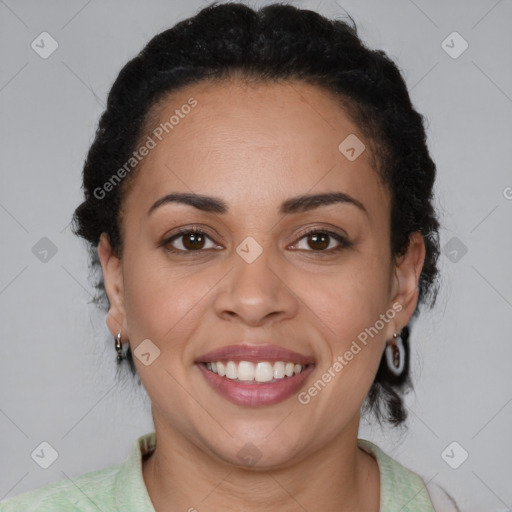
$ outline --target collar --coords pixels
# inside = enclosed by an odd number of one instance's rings
[[[115,480],[115,496],[117,509],[124,512],[155,512],[143,478],[142,467],[142,460],[153,452],[156,446],[156,442],[155,431],[141,436],[134,443],[130,455],[120,467]]]
[[[392,458],[373,443],[367,440],[358,438],[357,442],[359,447],[371,455],[376,459],[379,466],[380,478],[380,508],[384,511],[399,510],[402,512],[435,512],[424,482],[420,476],[408,469]]]

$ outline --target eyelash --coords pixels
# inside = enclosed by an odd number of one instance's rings
[[[322,255],[330,255],[335,254],[346,248],[350,248],[353,244],[343,236],[335,232],[328,230],[314,228],[306,231],[300,234],[297,242],[311,234],[322,234],[327,235],[335,239],[340,245],[334,249],[324,250],[308,250],[305,252],[310,252]],[[213,241],[206,232],[196,227],[188,227],[180,230],[171,237],[165,239],[158,245],[175,254],[197,253],[201,253],[209,249],[200,249],[196,251],[176,249],[169,245],[175,240],[186,234],[200,234]]]

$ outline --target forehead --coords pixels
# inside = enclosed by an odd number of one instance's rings
[[[134,186],[126,200],[132,203],[148,206],[165,193],[180,191],[224,197],[226,201],[259,204],[264,210],[274,198],[280,203],[289,196],[335,190],[366,198],[371,202],[386,205],[386,193],[374,168],[369,146],[359,128],[350,118],[334,95],[319,87],[300,81],[273,83],[247,83],[237,80],[228,80],[220,82],[203,82],[186,87],[165,97],[152,110],[151,120],[141,140],[154,140],[154,146],[140,164]]]

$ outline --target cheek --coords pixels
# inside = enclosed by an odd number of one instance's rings
[[[362,403],[375,377],[382,355],[384,344],[389,327],[382,315],[391,321],[395,312],[389,308],[389,274],[383,265],[368,266],[361,261],[360,265],[349,265],[335,274],[318,280],[307,288],[307,281],[300,283],[304,290],[308,289],[308,309],[314,312],[313,321],[324,337],[327,357],[322,358],[315,380],[303,393],[300,398],[302,403],[316,400],[315,405],[319,410],[326,409],[324,414],[329,414],[328,409],[338,403],[340,408],[330,429],[334,433],[340,426]],[[321,399],[313,398],[320,395]]]
[[[354,339],[362,331],[366,328],[373,325],[389,307],[389,272],[382,262],[368,261],[362,257],[356,256],[359,260],[340,267],[337,271],[325,276],[313,278],[298,274],[294,279],[294,288],[300,287],[303,291],[301,294],[305,299],[309,309],[313,311],[326,327],[329,338],[336,340],[343,344],[348,340]]]
[[[126,269],[124,273],[125,303],[126,315],[130,333],[130,340],[136,344],[147,338],[151,339],[162,351],[165,346],[172,346],[174,351],[179,349],[180,344],[190,335],[190,323],[199,321],[196,317],[200,312],[201,301],[212,285],[204,277],[200,279],[192,273],[177,268],[165,262],[163,258],[155,258],[142,253],[132,252],[126,260]]]

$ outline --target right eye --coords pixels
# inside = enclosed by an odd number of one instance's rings
[[[170,237],[162,241],[161,245],[167,250],[174,253],[200,252],[206,247],[204,247],[207,240],[213,241],[205,232],[196,228],[187,228],[182,230]],[[179,241],[178,246],[181,245],[181,248],[173,244],[177,241]],[[215,243],[213,246],[205,249],[211,249],[215,247]]]

